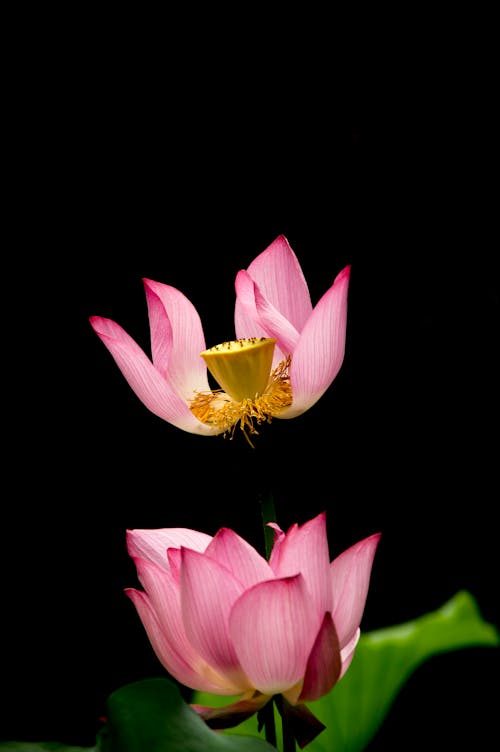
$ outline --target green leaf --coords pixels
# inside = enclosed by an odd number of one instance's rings
[[[482,618],[475,600],[468,591],[461,591],[439,609],[403,624],[366,633],[361,637],[352,663],[346,674],[329,695],[308,704],[310,709],[327,727],[307,748],[308,752],[359,752],[365,749],[383,722],[398,692],[415,669],[434,655],[469,647],[500,646],[500,635],[493,625],[487,623]]]
[[[183,700],[177,687],[166,678],[154,678],[140,681],[124,686],[110,695],[107,705],[108,722],[98,736],[98,752],[163,752],[276,752],[273,746],[255,737],[231,736],[211,730],[189,705]]]
[[[32,742],[25,742],[14,741],[10,742],[0,742],[0,752],[98,752],[95,746],[93,748],[68,745],[56,742],[42,742],[38,743]]]
[[[358,752],[364,750],[382,724],[397,694],[412,673],[425,661],[434,655],[470,647],[500,646],[500,636],[496,628],[483,620],[475,600],[468,591],[460,591],[439,609],[406,623],[363,634],[356,649],[355,657],[347,673],[328,695],[314,702],[307,703],[310,710],[327,728],[307,746],[307,752]],[[204,693],[194,693],[193,702],[203,705],[220,706],[235,700]],[[223,733],[256,733],[255,720],[250,719]]]

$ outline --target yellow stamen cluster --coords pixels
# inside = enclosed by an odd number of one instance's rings
[[[203,423],[214,426],[220,432],[233,438],[236,427],[240,427],[251,446],[253,446],[248,434],[258,434],[256,426],[270,421],[293,402],[289,376],[290,356],[283,360],[271,374],[271,367],[275,340],[263,338],[252,338],[220,344],[201,354],[213,376],[223,388],[197,393],[190,405],[191,412]]]

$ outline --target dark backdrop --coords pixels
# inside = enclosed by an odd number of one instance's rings
[[[440,606],[462,588],[476,596],[485,618],[499,625],[497,586],[498,431],[498,242],[489,176],[493,157],[487,91],[458,73],[420,78],[418,67],[392,86],[366,66],[319,80],[277,60],[264,94],[250,67],[238,85],[220,86],[220,70],[202,68],[181,81],[168,66],[163,76],[101,53],[98,58],[83,45],[67,70],[62,56],[26,70],[24,116],[16,120],[17,168],[12,180],[14,240],[5,269],[8,300],[4,331],[7,371],[3,527],[3,607],[1,739],[57,740],[92,745],[109,692],[130,681],[163,674],[123,588],[137,583],[125,549],[126,528],[188,526],[213,534],[221,525],[230,526],[259,547],[262,542],[256,495],[262,484],[272,485],[281,526],[302,522],[326,508],[333,555],[373,531],[382,532],[362,627],[367,630],[405,621]],[[90,314],[114,318],[147,350],[149,334],[142,276],[174,285],[189,297],[202,316],[208,346],[233,336],[234,276],[283,232],[299,257],[315,303],[345,264],[352,264],[345,362],[327,394],[304,416],[263,427],[253,451],[242,439],[204,438],[183,433],[148,412],[131,391],[87,321]],[[495,732],[494,701],[498,663],[497,652],[478,648],[435,658],[409,680],[372,749],[436,748],[447,739],[488,744]]]

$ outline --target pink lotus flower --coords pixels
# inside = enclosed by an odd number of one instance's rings
[[[301,526],[295,524],[285,534],[274,522],[275,542],[268,562],[247,542],[231,529],[223,528],[214,536],[183,528],[127,531],[127,545],[144,590],[129,588],[125,591],[135,605],[157,657],[169,673],[181,683],[193,689],[221,695],[241,696],[240,700],[224,708],[195,708],[215,728],[236,724],[256,712],[275,695],[282,694],[292,711],[304,716],[304,702],[314,700],[328,693],[349,667],[360,635],[360,624],[366,600],[373,560],[380,535],[374,534],[349,548],[330,562],[326,526],[326,516],[324,512]]]
[[[91,325],[111,354],[134,392],[147,408],[159,417],[188,432],[205,435],[233,432],[238,424],[246,434],[257,432],[255,426],[274,418],[292,418],[304,413],[319,399],[336,377],[344,359],[347,313],[347,298],[350,267],[345,267],[313,309],[307,284],[297,258],[284,236],[280,236],[236,277],[235,340],[207,349],[200,317],[191,302],[176,288],[144,278],[150,325],[152,360],[118,324],[108,318],[90,316]],[[207,367],[222,388],[213,390],[209,385]]]

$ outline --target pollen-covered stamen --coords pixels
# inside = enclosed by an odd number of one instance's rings
[[[264,393],[269,383],[275,344],[277,340],[270,338],[248,338],[223,343],[215,346],[201,353],[209,371],[223,390],[236,402],[240,402],[246,399],[254,400]]]
[[[236,426],[240,427],[252,447],[249,435],[258,433],[256,426],[264,422],[271,422],[272,417],[279,415],[282,410],[292,404],[292,393],[289,376],[290,357],[286,357],[271,374],[265,391],[260,395],[252,399],[248,398],[239,401],[235,401],[222,390],[217,390],[197,393],[191,403],[190,408],[193,413],[201,422],[213,426],[219,433],[228,434],[232,439]]]

